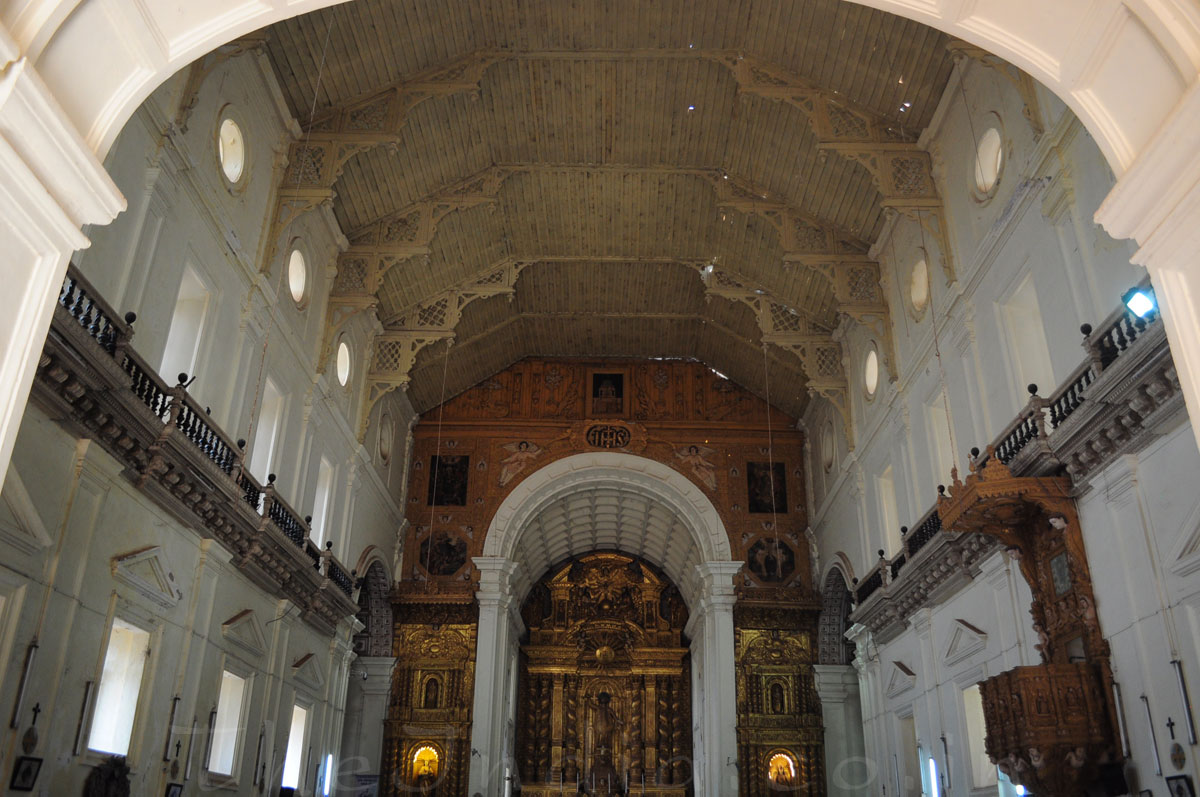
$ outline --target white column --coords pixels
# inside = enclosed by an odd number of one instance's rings
[[[693,696],[696,794],[702,797],[732,797],[738,794],[736,716],[736,683],[733,610],[735,600],[733,578],[743,564],[739,562],[708,562],[696,566],[699,599],[693,608],[685,632],[692,641],[695,692]]]
[[[859,674],[852,665],[819,665],[814,665],[816,687],[822,706],[826,768],[827,792],[830,797],[855,797],[861,793],[867,782],[867,769],[865,759],[865,745],[862,709],[859,697]]]
[[[1193,433],[1200,442],[1200,386],[1200,262],[1196,256],[1200,249],[1200,163],[1195,156],[1195,131],[1200,123],[1200,83],[1194,83],[1110,193],[1096,214],[1096,219],[1114,238],[1132,238],[1142,245],[1131,260],[1147,268],[1161,308],[1163,321],[1192,425]]]
[[[854,624],[844,636],[856,645],[856,655],[852,665],[858,677],[858,690],[864,747],[862,776],[867,780],[865,784],[851,780],[848,776],[849,767],[827,773],[827,779],[831,782],[840,777],[845,780],[844,787],[850,789],[851,794],[879,793],[880,786],[892,782],[884,763],[887,751],[886,728],[880,726],[884,705],[878,652],[869,629],[860,624]]]
[[[6,471],[48,327],[71,253],[89,244],[80,229],[84,224],[108,224],[125,206],[125,200],[27,60],[23,58],[0,67],[0,282],[5,286],[0,296],[0,474]],[[0,24],[0,51],[8,37]]]
[[[476,594],[479,605],[476,664],[468,790],[470,797],[502,797],[506,792],[505,768],[512,763],[505,760],[509,745],[505,739],[515,709],[509,697],[512,670],[515,665],[515,646],[522,630],[513,587],[518,564],[502,557],[476,557],[472,561],[480,573],[479,589]]]
[[[357,794],[358,790],[353,784],[355,775],[380,775],[384,722],[386,718],[393,666],[396,660],[392,657],[359,657],[351,664],[341,751],[338,784],[339,794]]]

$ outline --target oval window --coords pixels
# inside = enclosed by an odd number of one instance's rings
[[[863,375],[864,381],[864,386],[868,397],[874,397],[878,386],[879,370],[878,354],[873,344],[865,358]]]
[[[349,345],[343,340],[339,342],[336,355],[336,375],[340,385],[346,386],[349,380],[351,367],[351,353]]]
[[[395,435],[395,428],[390,415],[384,414],[381,419],[380,426],[380,432],[378,448],[381,460],[386,464],[390,459],[393,439]]]
[[[291,296],[297,304],[301,303],[305,297],[307,274],[306,261],[302,252],[298,249],[293,249],[288,259],[288,283]]]
[[[832,424],[826,423],[822,429],[821,442],[821,459],[823,468],[828,471],[833,467],[835,449]]]
[[[926,259],[922,257],[913,265],[910,275],[910,299],[914,310],[918,313],[922,313],[928,303],[930,295],[929,273]]]
[[[240,126],[232,119],[227,117],[222,120],[219,128],[218,141],[218,155],[222,172],[230,183],[237,183],[242,177],[245,164],[245,148],[243,135]]]
[[[979,139],[975,161],[975,183],[978,191],[985,194],[991,191],[997,183],[1003,160],[1003,151],[1002,140],[999,130],[992,126]]]

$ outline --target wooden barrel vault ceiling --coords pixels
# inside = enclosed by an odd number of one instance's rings
[[[802,413],[814,383],[836,390],[845,374],[817,376],[814,350],[779,344],[763,349],[762,339],[785,330],[830,341],[842,313],[879,322],[831,273],[864,259],[898,193],[871,169],[873,153],[846,153],[829,142],[844,122],[880,147],[913,148],[943,92],[953,64],[944,35],[917,23],[839,0],[620,0],[609,2],[542,0],[355,0],[267,28],[265,48],[296,119],[312,120],[290,152],[276,224],[331,198],[335,216],[352,246],[339,260],[325,351],[348,317],[372,311],[385,329],[365,359],[372,381],[368,406],[389,389],[403,387],[420,413],[526,356],[675,357],[698,359],[757,393],[795,417]],[[816,229],[829,263],[809,264],[795,240]],[[818,134],[813,96],[822,102],[829,133]],[[411,329],[432,331],[414,342]]]

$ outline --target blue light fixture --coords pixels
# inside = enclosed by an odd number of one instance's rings
[[[1122,298],[1127,308],[1139,318],[1144,318],[1157,310],[1157,301],[1153,289],[1149,287],[1135,287],[1128,291]]]

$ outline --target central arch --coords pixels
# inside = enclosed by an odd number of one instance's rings
[[[522,601],[534,582],[553,564],[582,550],[571,538],[565,523],[548,530],[546,524],[533,523],[571,496],[583,493],[635,496],[652,503],[644,512],[647,521],[644,534],[639,537],[626,528],[604,529],[590,548],[604,547],[639,556],[662,568],[680,589],[690,609],[695,609],[700,586],[695,567],[705,562],[732,562],[732,553],[725,527],[714,505],[695,483],[667,465],[641,456],[619,452],[597,451],[564,457],[530,474],[511,491],[495,512],[487,530],[482,552],[484,557],[498,557],[522,564],[513,586],[516,597]],[[551,532],[541,539],[541,556],[533,556],[527,535],[534,527]],[[665,511],[654,512],[655,505]]]
[[[532,587],[552,565],[589,550],[614,550],[640,557],[660,567],[679,589],[691,613],[687,626],[692,662],[693,775],[697,795],[737,794],[733,604],[733,578],[743,563],[733,560],[727,532],[715,506],[697,485],[677,471],[657,461],[622,452],[596,451],[563,457],[530,474],[507,495],[490,520],[481,555],[473,561],[481,574],[477,598],[480,606],[469,793],[497,797],[504,793],[502,785],[515,770],[513,753],[519,639],[524,631],[518,609]]]

